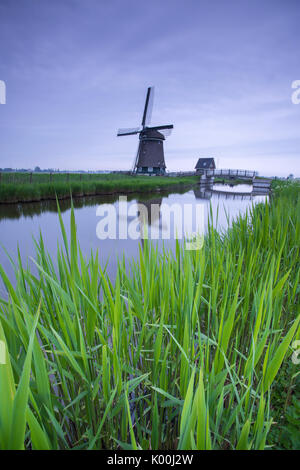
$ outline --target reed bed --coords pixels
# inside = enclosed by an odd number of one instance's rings
[[[56,259],[50,259],[41,237],[36,242],[36,256],[34,260],[39,275],[34,275],[20,257],[15,265],[16,284],[14,288],[1,267],[1,275],[8,293],[8,299],[1,299],[0,324],[0,338],[6,348],[6,362],[0,366],[0,448],[5,449],[262,449],[268,448],[268,434],[274,426],[273,392],[278,372],[291,358],[293,341],[299,338],[299,225],[300,203],[299,186],[276,190],[271,202],[255,206],[245,217],[239,217],[225,234],[216,233],[211,219],[203,250],[186,252],[178,242],[175,254],[166,250],[160,253],[148,242],[140,249],[139,259],[126,268],[124,259],[119,261],[116,281],[112,283],[98,260],[98,252],[84,258],[77,239],[74,211],[71,212],[71,235],[68,241],[60,215],[64,246],[58,246]]]
[[[72,174],[68,175],[64,174],[53,174],[51,183],[49,180],[49,174],[33,174],[33,178],[32,183],[25,182],[21,179],[16,181],[7,179],[9,175],[4,174],[0,183],[0,203],[15,203],[31,201],[37,201],[63,199],[67,198],[107,194],[114,194],[140,192],[152,192],[158,190],[166,190],[174,186],[181,187],[195,184],[199,182],[199,176],[186,176],[173,178],[169,177],[154,177],[111,174]],[[14,176],[17,178],[18,174]]]

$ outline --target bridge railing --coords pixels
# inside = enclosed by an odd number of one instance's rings
[[[253,178],[258,175],[258,172],[245,170],[227,169],[215,169],[213,170],[205,170],[206,177],[207,176],[232,176],[248,178]]]

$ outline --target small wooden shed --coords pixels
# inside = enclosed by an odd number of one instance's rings
[[[197,163],[195,167],[196,173],[197,174],[201,175],[204,174],[204,170],[212,169],[216,169],[215,161],[214,158],[199,158]]]

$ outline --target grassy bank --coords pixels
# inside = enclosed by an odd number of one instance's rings
[[[173,187],[181,187],[194,184],[199,182],[199,177],[195,176],[180,177],[176,178],[139,176],[135,176],[116,174],[94,174],[86,175],[80,180],[80,174],[71,174],[67,180],[66,175],[55,174],[51,183],[46,178],[44,182],[42,177],[47,177],[49,180],[49,175],[37,174],[32,183],[12,182],[7,182],[2,178],[0,186],[0,203],[13,203],[30,202],[48,200],[63,199],[73,197],[112,194],[127,194],[135,192],[144,192],[163,191]]]
[[[57,213],[57,201],[52,199],[46,199],[48,200],[33,202],[27,202],[24,204],[18,204],[12,203],[2,204],[0,208],[0,221],[10,219],[18,219],[22,217],[31,217],[35,215],[39,215],[45,213]],[[71,208],[72,204],[75,209],[106,203],[107,204],[113,204],[119,200],[119,193],[109,195],[87,196],[71,199],[70,197],[60,200],[59,205],[62,214]],[[176,188],[176,194],[183,194],[190,189],[189,185],[180,185],[176,187],[164,188],[161,192],[146,192],[140,193],[132,192],[127,194],[127,201],[129,202],[133,200],[140,202],[144,202],[155,199],[155,200],[160,199],[174,193]]]
[[[2,299],[0,315],[0,338],[6,348],[6,363],[0,366],[0,448],[95,449],[263,449],[271,445],[279,446],[277,417],[279,385],[283,387],[282,396],[290,395],[297,399],[296,390],[288,391],[277,379],[288,366],[293,377],[299,373],[299,366],[291,362],[293,340],[299,339],[299,220],[300,208],[299,185],[275,186],[271,204],[256,205],[246,217],[240,217],[226,234],[219,235],[210,224],[202,251],[184,251],[178,244],[175,255],[170,252],[159,253],[146,242],[137,262],[132,262],[130,272],[126,272],[124,262],[120,261],[116,281],[113,285],[98,261],[97,252],[85,259],[80,251],[73,212],[71,216],[71,238],[68,242],[61,222],[65,243],[58,251],[56,260],[49,259],[42,238],[38,241],[35,262],[40,274],[34,276],[19,259],[16,269],[16,287],[12,286],[1,268],[1,274],[9,294],[9,300]]]

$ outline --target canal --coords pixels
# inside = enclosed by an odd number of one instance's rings
[[[252,187],[247,185],[238,185],[231,187],[224,185],[216,185],[208,191],[197,186],[182,193],[157,193],[150,195],[133,195],[129,198],[113,196],[82,198],[74,200],[75,217],[78,237],[83,254],[87,257],[91,251],[98,251],[102,266],[106,265],[109,276],[113,279],[116,271],[117,259],[123,256],[127,260],[138,257],[139,243],[148,235],[159,248],[174,249],[176,243],[175,239],[194,231],[206,232],[209,213],[213,214],[214,224],[219,231],[226,230],[233,219],[249,210],[253,204],[265,201],[268,196],[251,196]],[[45,246],[51,257],[55,259],[58,243],[63,244],[55,200],[40,203],[33,203],[6,205],[0,205],[0,263],[13,282],[14,272],[8,255],[16,261],[19,247],[23,264],[27,263],[35,273],[35,268],[31,258],[35,256],[35,246],[34,241],[42,233]],[[70,231],[71,200],[62,200],[60,204],[63,220],[68,236]],[[197,224],[197,209],[201,224]],[[1,294],[5,294],[1,285]]]

